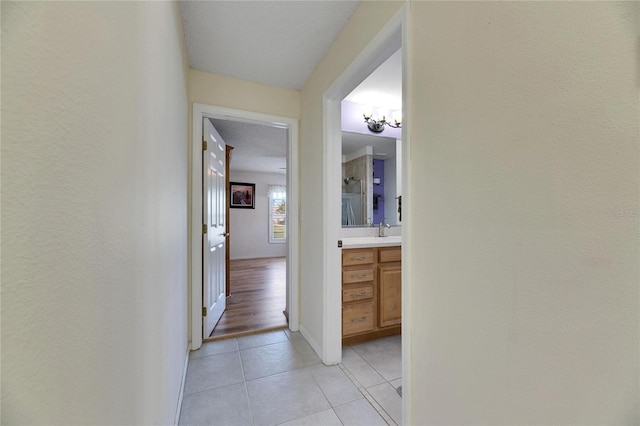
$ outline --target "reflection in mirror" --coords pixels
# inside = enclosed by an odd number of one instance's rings
[[[342,190],[342,226],[348,226],[361,225],[365,224],[366,204],[366,197],[364,191],[363,180],[352,176],[343,179]]]
[[[343,227],[377,226],[382,221],[393,226],[400,224],[399,202],[400,188],[400,170],[395,159],[400,158],[401,142],[393,138],[369,135],[342,131],[342,213],[341,222]]]
[[[400,125],[401,118],[395,115],[402,112],[402,50],[398,49],[344,98],[341,103],[341,115],[343,170],[342,181],[342,226],[366,226],[373,223],[376,227],[382,221],[391,225],[400,225],[401,214],[398,210],[401,199],[401,174],[402,160],[401,149],[402,129]],[[375,119],[378,123],[370,123]]]

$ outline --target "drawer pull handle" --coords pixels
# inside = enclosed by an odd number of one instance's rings
[[[363,278],[367,277],[367,274],[359,274],[355,275],[352,275],[352,278]]]
[[[366,320],[367,318],[365,315],[364,317],[354,318],[353,317],[352,322],[361,322]]]
[[[351,296],[353,297],[357,297],[366,296],[367,294],[367,292],[366,291],[362,291],[357,293],[352,293]]]
[[[364,260],[367,258],[363,256],[358,256],[356,257],[352,257],[351,260],[357,261]]]

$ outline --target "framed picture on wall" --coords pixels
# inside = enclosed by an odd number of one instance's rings
[[[251,183],[230,182],[230,208],[246,208],[255,209],[255,184]]]

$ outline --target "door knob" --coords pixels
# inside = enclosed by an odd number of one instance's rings
[[[227,237],[231,234],[227,232],[228,233],[222,233],[219,235],[226,237]]]

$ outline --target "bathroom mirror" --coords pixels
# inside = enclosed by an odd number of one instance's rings
[[[401,225],[400,201],[399,196],[401,192],[401,177],[400,162],[396,160],[401,158],[401,141],[391,137],[385,137],[342,131],[342,177],[341,184],[342,200],[341,219],[342,227],[353,227],[376,226],[382,221],[393,226]]]
[[[378,226],[381,221],[397,227],[401,222],[401,200],[402,130],[398,124],[401,120],[402,102],[402,50],[398,49],[351,92],[341,103],[342,155],[342,227]],[[387,118],[391,119],[386,124],[376,125]],[[371,118],[377,122],[365,122],[365,117]]]

